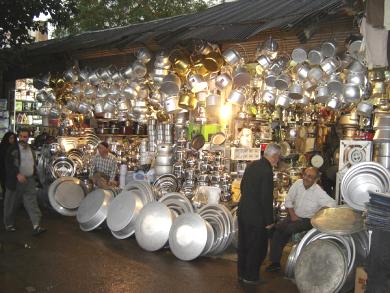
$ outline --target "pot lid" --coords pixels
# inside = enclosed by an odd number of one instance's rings
[[[81,202],[85,195],[83,188],[78,184],[72,181],[65,181],[60,183],[57,187],[55,191],[54,197],[59,204],[65,208],[70,209],[74,209],[78,208]]]
[[[193,213],[190,213],[181,215],[177,218],[175,220],[171,228],[169,235],[169,243],[172,253],[179,259],[187,261],[192,260],[200,256],[204,249],[206,245],[207,241],[207,228],[205,222],[199,214]]]
[[[317,154],[313,156],[312,155],[311,161],[311,165],[316,168],[320,168],[323,165],[324,161],[323,157],[321,155]]]
[[[169,237],[169,232],[171,228],[173,221],[173,216],[169,208],[162,203],[158,202],[153,202],[148,204],[143,208],[138,217],[137,220],[135,232],[136,239],[139,246],[148,251],[154,251],[158,250],[162,248],[167,244]]]
[[[330,234],[343,235],[347,235],[355,233],[364,230],[364,223],[362,213],[354,210],[352,208],[345,206],[338,206],[340,207],[322,209],[315,214],[311,219],[311,223],[313,227],[322,232]]]

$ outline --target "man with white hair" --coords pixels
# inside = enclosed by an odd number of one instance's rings
[[[268,240],[268,235],[267,230],[271,228],[273,224],[273,167],[277,165],[281,155],[281,149],[279,145],[270,142],[267,146],[261,159],[253,162],[246,168],[241,183],[241,198],[239,203],[238,212],[238,279],[244,283],[254,285],[259,283],[259,272],[261,265],[267,254]]]

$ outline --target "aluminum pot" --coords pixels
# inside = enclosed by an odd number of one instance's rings
[[[266,69],[269,68],[272,63],[272,62],[268,56],[264,55],[260,55],[256,60],[257,62],[264,71]]]
[[[165,76],[161,85],[160,91],[169,97],[170,96],[175,96],[179,93],[181,86],[181,81],[179,77],[177,75],[173,74],[168,74],[170,75]]]
[[[374,146],[374,156],[390,157],[390,142],[386,143],[375,143]]]
[[[220,106],[221,104],[221,97],[219,95],[215,94],[210,94],[206,99],[206,107],[215,106]]]
[[[226,73],[224,73],[217,76],[215,82],[215,86],[218,88],[216,89],[222,90],[224,89],[232,83],[232,78]]]
[[[189,74],[187,78],[188,83],[191,88],[191,91],[195,93],[207,90],[208,86],[208,84],[202,76],[198,74]]]
[[[316,90],[315,93],[315,98],[316,102],[321,103],[327,103],[328,100],[330,95],[329,92],[328,87],[325,85],[319,85]]]
[[[118,109],[118,111],[128,111],[130,107],[129,106],[128,100],[126,98],[122,98],[118,101],[117,105]]]
[[[111,100],[106,100],[103,107],[104,111],[104,112],[113,113],[115,109],[116,105],[114,104],[116,103]]]
[[[291,79],[289,75],[282,73],[276,78],[275,83],[275,87],[279,90],[284,90],[288,89],[291,83]]]
[[[100,83],[100,79],[98,74],[96,70],[92,72],[91,72],[88,77],[88,80],[90,84],[94,85],[98,85]]]
[[[167,98],[166,98],[164,102],[164,108],[167,113],[171,113],[176,112],[182,109],[178,106],[178,100],[176,96],[172,96]]]
[[[102,85],[101,85],[99,86],[98,87],[96,93],[96,97],[99,98],[103,98],[107,97],[108,93],[108,90],[106,86]]]
[[[374,130],[379,129],[390,129],[390,116],[378,116],[376,117],[375,118],[373,128]]]
[[[90,110],[91,112],[91,108],[90,104],[87,103],[83,101],[81,101],[78,106],[78,110],[81,114],[85,114],[89,112]]]
[[[304,94],[301,99],[295,101],[296,103],[296,104],[300,105],[305,106],[309,105],[310,101],[310,96],[309,96],[306,94]]]
[[[239,105],[243,105],[245,101],[246,97],[244,93],[238,89],[233,89],[235,90],[232,90],[227,100],[229,102],[233,104]]]
[[[241,58],[240,54],[234,49],[232,48],[230,48],[226,50],[222,53],[222,56],[226,63],[232,66],[238,64]]]
[[[268,104],[273,105],[275,105],[276,96],[274,91],[270,89],[262,92],[261,99]]]
[[[336,42],[332,40],[333,41],[326,41],[322,43],[321,48],[321,52],[324,57],[331,57],[335,56],[336,52]]]
[[[275,102],[275,106],[279,106],[283,108],[287,108],[290,104],[290,99],[287,94],[283,93],[277,96]]]
[[[172,166],[172,155],[162,155],[158,154],[160,155],[156,156],[155,163],[155,165],[162,166]]]
[[[310,50],[308,54],[308,58],[309,62],[313,65],[318,65],[323,61],[324,57],[320,49],[316,48],[311,50]]]
[[[131,79],[133,76],[133,69],[132,65],[129,65],[129,66],[123,69],[122,74],[125,78]]]
[[[138,78],[142,78],[146,75],[147,71],[146,65],[140,62],[136,61],[133,64],[132,68],[133,70],[133,75]]]
[[[136,82],[131,82],[131,83],[125,86],[122,90],[122,94],[130,98],[134,98],[133,99],[138,97],[138,93],[140,89],[140,85]]]
[[[330,75],[335,72],[336,72],[340,65],[340,64],[337,58],[333,57],[330,57],[323,60],[320,65],[322,69],[326,74]]]
[[[268,71],[267,73],[266,71],[265,77],[264,79],[267,86],[271,87],[275,87],[275,83],[277,76],[274,72],[270,71]]]
[[[333,110],[336,110],[340,108],[341,104],[340,100],[336,97],[333,97],[329,99],[328,100],[326,104],[327,107]]]
[[[307,53],[305,49],[300,47],[296,48],[294,48],[291,54],[292,60],[298,63],[303,63],[307,58]]]
[[[295,68],[296,74],[298,78],[298,79],[302,81],[307,79],[309,71],[310,71],[310,66],[306,63],[300,63],[302,64],[298,64]]]
[[[302,84],[298,82],[293,82],[295,83],[292,83],[289,89],[289,96],[291,99],[298,100],[302,98],[303,96],[303,89]]]
[[[237,67],[233,72],[233,83],[235,87],[242,87],[250,84],[251,77],[250,74],[246,68],[241,66],[242,67]]]
[[[350,103],[355,102],[357,102],[361,97],[361,91],[359,86],[355,84],[348,83],[344,85],[343,90],[343,94],[345,101]]]
[[[390,142],[390,129],[377,129],[375,132],[375,134],[373,140],[379,142]]]
[[[316,84],[323,79],[323,74],[324,74],[321,68],[316,66],[310,69],[308,73],[308,79],[314,84]]]
[[[151,59],[152,58],[152,54],[147,48],[143,47],[139,49],[137,53],[137,60],[142,63],[144,64],[148,63]]]
[[[390,156],[374,156],[373,161],[377,162],[387,169],[390,169]]]
[[[329,78],[328,83],[327,81],[327,86],[331,94],[339,95],[342,94],[343,88],[343,84],[340,78],[339,74],[332,74]]]
[[[173,170],[173,166],[171,165],[155,165],[154,167],[155,173],[157,176],[167,174],[171,174]]]
[[[89,73],[87,68],[83,68],[85,69],[81,69],[78,75],[78,81],[83,82],[83,81],[87,81],[89,76]]]
[[[373,109],[373,105],[365,101],[361,101],[357,106],[357,113],[362,116],[369,117],[371,116]]]

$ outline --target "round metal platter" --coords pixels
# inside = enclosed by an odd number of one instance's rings
[[[63,207],[67,209],[77,209],[80,205],[81,201],[84,199],[85,195],[83,188],[72,180],[68,180],[70,181],[64,181],[59,183],[56,188],[54,197],[57,202],[58,203]]]
[[[211,250],[213,246],[214,240],[214,230],[210,223],[209,223],[206,221],[205,221],[207,229],[207,241],[204,249],[202,253],[202,255],[207,255]]]
[[[177,191],[179,186],[178,185],[177,177],[172,174],[165,174],[160,176],[153,182],[153,187],[154,187],[156,191],[158,196],[161,197],[168,193]]]
[[[389,190],[390,186],[390,172],[385,168],[379,164],[374,162],[362,162],[364,163],[359,163],[351,167],[343,177],[341,185],[341,191],[344,201],[350,206],[358,210],[365,210],[365,204],[369,199],[368,191],[377,192],[384,192]]]
[[[142,198],[141,198],[144,203],[144,204],[155,201],[155,195],[151,185],[148,183],[144,181],[133,181],[129,183],[122,189],[127,190],[131,190],[135,189],[140,191],[139,192],[141,193]]]
[[[135,232],[136,239],[140,247],[148,251],[156,251],[162,248],[167,244],[169,237],[169,232],[171,228],[173,221],[173,216],[169,208],[163,204],[158,202],[152,202],[143,207],[137,219],[136,225]]]
[[[303,293],[322,292],[337,292],[345,280],[347,268],[347,261],[345,256],[339,246],[330,240],[316,240],[305,246],[297,259],[294,270],[295,280],[299,291]]]
[[[66,216],[75,216],[77,212],[77,208],[73,209],[70,209],[63,206],[56,200],[56,193],[57,187],[61,184],[65,182],[72,182],[72,184],[80,185],[84,193],[84,197],[87,192],[87,188],[86,187],[79,179],[72,177],[62,177],[57,179],[49,186],[48,195],[49,201],[54,210],[55,210],[59,213]]]
[[[75,166],[74,162],[70,159],[65,157],[61,157],[56,159],[51,163],[51,173],[54,179],[55,178],[67,177],[69,176],[70,177],[74,176],[76,169],[75,171]]]
[[[172,252],[176,257],[182,260],[187,261],[192,260],[196,258],[201,255],[206,245],[207,241],[207,227],[205,222],[199,214],[193,213],[189,213],[181,215],[175,219],[171,228],[169,235],[169,245]]]
[[[322,209],[315,214],[311,219],[311,223],[313,227],[322,232],[331,234],[340,235],[347,235],[355,233],[364,230],[364,224],[362,212],[358,212],[349,207],[343,206],[338,206],[340,207]]]
[[[134,232],[134,228],[129,227],[135,225],[135,220],[143,206],[143,203],[139,197],[134,191],[130,190],[124,190],[119,194],[112,200],[108,209],[107,218],[107,224],[110,229],[116,238],[118,236],[122,239],[131,236]],[[122,234],[121,230],[125,230]]]
[[[295,263],[294,263],[296,248],[297,245],[295,243],[292,247],[286,263],[285,272],[285,276],[286,278],[291,279],[294,277],[294,267]]]

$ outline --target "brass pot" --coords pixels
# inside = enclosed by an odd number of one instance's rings
[[[178,105],[180,106],[178,107],[188,110],[193,110],[196,108],[198,100],[197,102],[197,100],[193,94],[184,94],[180,96]]]

